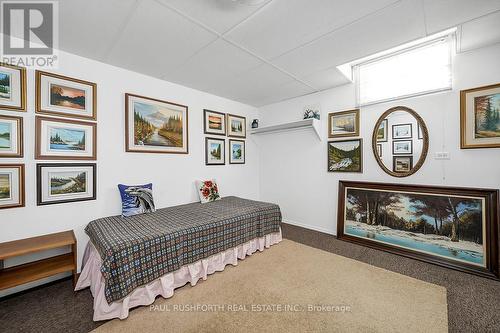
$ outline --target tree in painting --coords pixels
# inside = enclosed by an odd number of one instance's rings
[[[500,94],[492,94],[494,95],[479,96],[474,99],[475,105],[475,138],[500,137]]]
[[[10,83],[10,76],[9,74],[3,73],[0,72],[0,98],[4,98],[9,99],[10,97],[11,88]]]
[[[433,253],[479,264],[483,264],[484,256],[483,245],[483,216],[481,200],[472,198],[378,191],[359,189],[349,189],[347,194],[346,213],[346,234],[370,238],[399,246]]]

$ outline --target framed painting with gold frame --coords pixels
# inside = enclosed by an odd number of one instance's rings
[[[45,114],[56,116],[94,120],[97,120],[97,87],[95,83],[52,73],[37,70],[35,75],[36,85],[36,99],[35,103],[36,113]]]
[[[26,112],[26,68],[11,65],[4,63],[0,63],[0,109],[3,109],[11,111],[17,111]]]
[[[328,115],[328,135],[330,138],[341,137],[359,136],[360,114],[359,109],[330,113]]]
[[[23,118],[21,117],[8,116],[0,115],[0,158],[18,158],[23,157]]]
[[[480,148],[500,148],[500,84],[495,84],[466,90],[460,91],[460,98],[461,120],[460,124],[461,134],[461,149]]]
[[[0,164],[0,209],[20,207],[24,207],[25,203],[25,169],[24,164]]]

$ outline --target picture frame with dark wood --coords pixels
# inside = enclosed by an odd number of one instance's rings
[[[413,154],[413,141],[411,140],[401,140],[397,141],[392,141],[392,145],[393,155],[409,155]]]
[[[360,137],[359,139],[352,139],[329,141],[327,145],[327,172],[346,172],[363,173],[363,141]]]
[[[246,154],[245,141],[243,140],[229,139],[229,163],[232,164],[245,164]]]
[[[398,124],[392,125],[392,139],[395,140],[406,139],[410,139],[413,137],[412,134],[412,124],[410,123],[408,124]]]
[[[36,113],[62,117],[77,118],[97,121],[97,87],[96,83],[48,72],[36,70],[35,75],[35,83],[36,87],[35,100],[35,107]]]
[[[499,279],[499,245],[498,241],[499,215],[499,191],[495,189],[484,189],[398,184],[346,181],[340,181],[337,223],[337,238],[343,240],[442,266],[493,279]]]
[[[24,153],[23,134],[23,117],[8,116],[0,115],[0,158],[19,158],[23,157]]]
[[[205,165],[225,165],[225,139],[221,138],[205,137]]]
[[[204,109],[204,133],[207,134],[222,135],[226,135],[226,117],[225,113]]]
[[[0,209],[16,208],[25,206],[25,168],[24,164],[0,164]]]
[[[410,172],[413,167],[413,156],[393,156],[393,172],[400,173],[406,173]]]
[[[35,159],[52,160],[96,160],[97,152],[97,127],[96,123],[67,119],[35,116]]]
[[[242,138],[246,138],[246,117],[234,115],[232,114],[226,114],[227,122],[226,129],[227,127],[227,136],[230,137]]]
[[[351,110],[339,112],[328,113],[328,135],[330,138],[343,137],[359,136],[360,117],[360,113],[359,109],[355,109]]]
[[[5,63],[0,63],[0,109],[12,111],[16,111],[25,112],[26,110],[27,91],[26,86],[27,79],[26,68]]]
[[[125,146],[126,152],[141,153],[156,153],[185,154],[189,154],[188,115],[188,106],[167,101],[138,95],[127,93],[125,95]]]
[[[491,85],[464,90],[460,91],[460,117],[461,149],[488,148],[500,148],[500,83]]]
[[[40,163],[36,165],[37,174],[37,206],[93,200],[96,200],[97,182],[96,163]]]

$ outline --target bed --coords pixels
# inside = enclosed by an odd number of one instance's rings
[[[128,217],[115,216],[98,219],[89,223],[84,230],[90,239],[84,254],[82,270],[75,291],[90,287],[94,300],[94,321],[116,318],[125,319],[128,315],[129,309],[138,306],[151,304],[158,295],[167,298],[172,296],[175,289],[189,282],[194,286],[199,279],[206,279],[209,274],[223,270],[227,264],[237,265],[237,261],[257,251],[261,251],[281,241],[281,214],[279,206],[275,204],[232,197],[228,197],[206,204],[194,203],[160,209],[155,212]]]

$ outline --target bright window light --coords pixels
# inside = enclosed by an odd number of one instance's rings
[[[445,90],[451,89],[452,85],[451,51],[452,47],[451,38],[447,36],[424,44],[415,46],[360,63],[353,66],[357,90],[357,103],[361,106]]]

